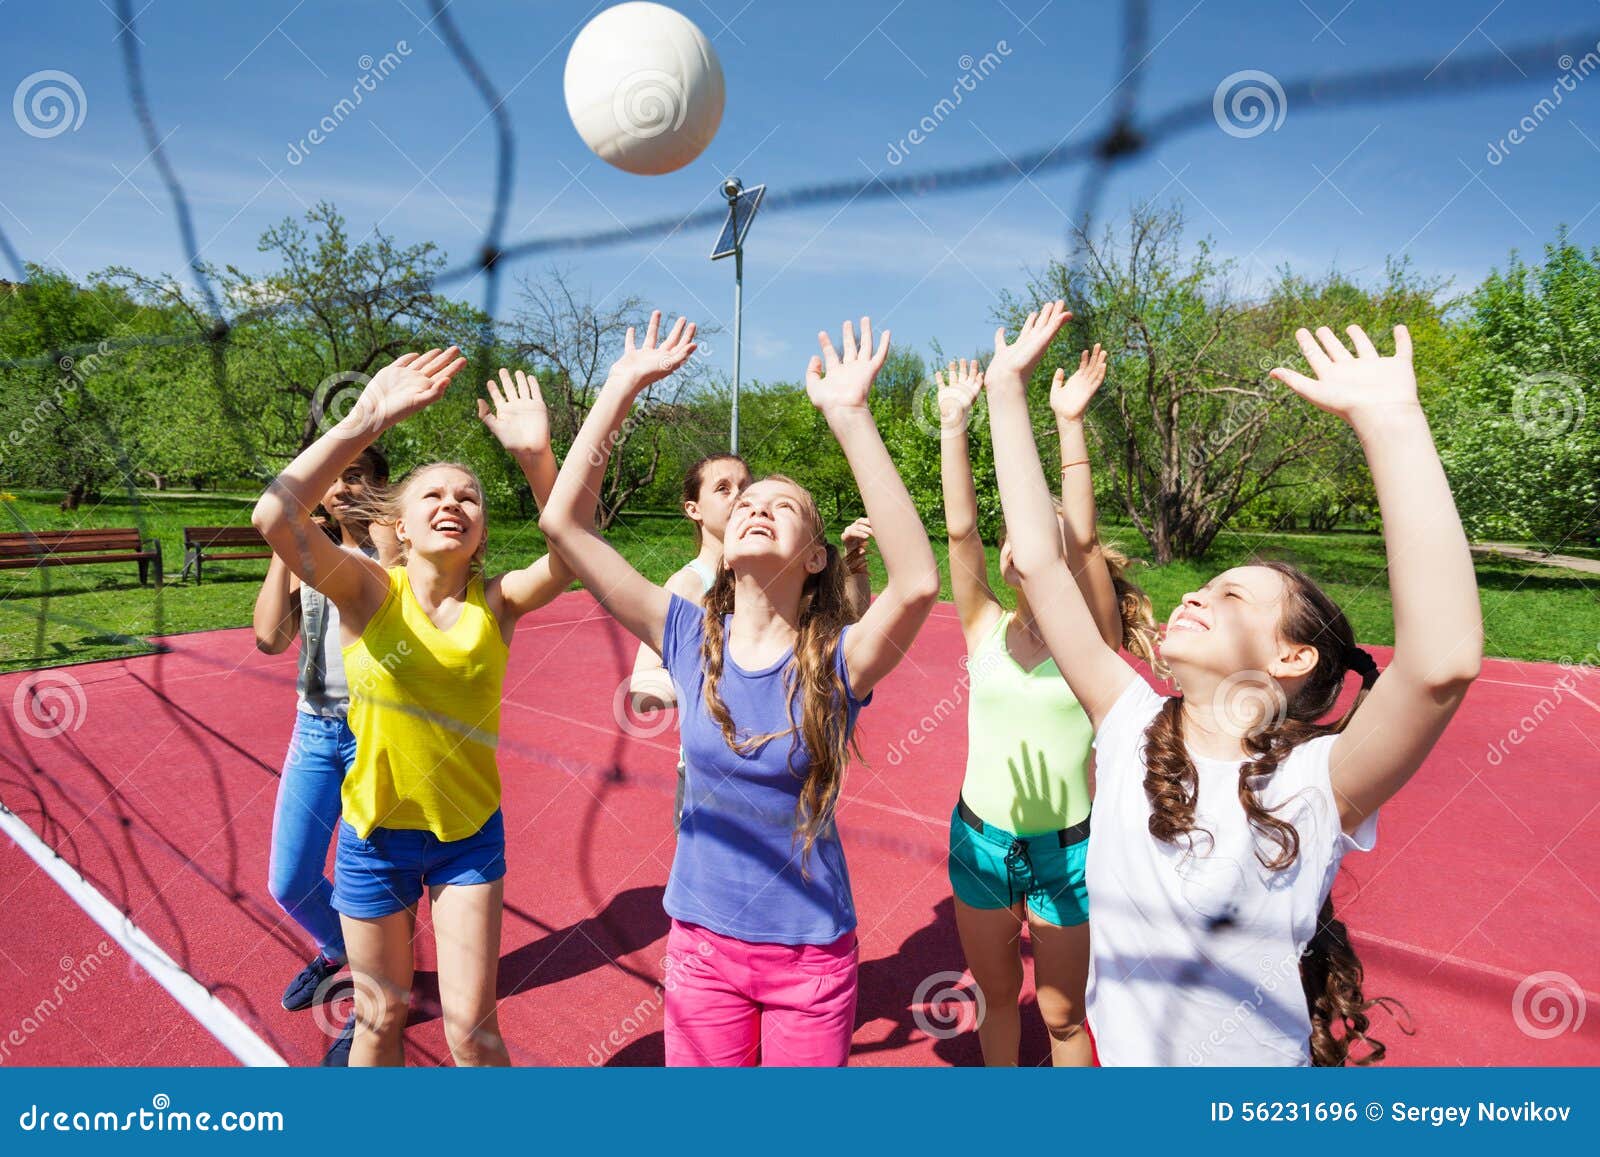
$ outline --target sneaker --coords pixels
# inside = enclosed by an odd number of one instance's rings
[[[340,1034],[323,1058],[320,1067],[348,1067],[355,1030],[356,1019],[353,1013],[346,1022]]]
[[[345,968],[345,962],[329,960],[320,953],[289,983],[283,994],[281,1004],[286,1011],[299,1011],[309,1007],[320,999],[325,999],[327,994],[324,988],[325,982]]]

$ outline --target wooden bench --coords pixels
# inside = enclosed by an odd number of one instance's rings
[[[0,569],[30,569],[37,566],[56,566],[105,563],[137,562],[141,584],[146,584],[150,563],[154,564],[155,583],[159,587],[163,582],[163,564],[159,539],[143,540],[137,528],[111,528],[106,529],[43,530],[30,532],[0,532]]]
[[[258,530],[253,527],[185,527],[183,531],[185,558],[181,577],[186,579],[191,568],[194,570],[197,583],[201,582],[203,562],[207,560],[241,560],[271,558],[273,553]]]

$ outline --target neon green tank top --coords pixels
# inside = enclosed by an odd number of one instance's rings
[[[501,787],[495,756],[502,691],[509,650],[486,598],[482,577],[472,577],[458,621],[443,632],[428,618],[413,593],[404,567],[389,568],[389,593],[356,642],[342,649],[350,701],[347,721],[357,740],[355,761],[342,783],[342,817],[365,839],[375,827],[430,831],[442,841],[459,840],[477,832],[500,805]]]
[[[961,796],[982,821],[1018,835],[1035,835],[1070,827],[1089,815],[1088,771],[1093,733],[1092,724],[1051,657],[1030,672],[1018,665],[1006,646],[1006,633],[1014,615],[1006,611],[969,658],[968,758]]]

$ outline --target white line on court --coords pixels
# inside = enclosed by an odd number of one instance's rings
[[[125,951],[242,1064],[253,1067],[285,1067],[288,1063],[230,1009],[173,960],[157,944],[51,848],[21,818],[0,803],[0,828],[62,888],[66,895],[122,946]]]

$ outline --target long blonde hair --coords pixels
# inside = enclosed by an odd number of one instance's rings
[[[800,706],[800,725],[764,735],[741,736],[719,691],[725,652],[725,618],[734,611],[735,580],[732,571],[724,564],[704,602],[705,626],[702,646],[703,694],[707,709],[731,749],[746,756],[768,742],[790,737],[789,766],[798,774],[794,761],[802,747],[809,760],[795,812],[795,840],[803,842],[802,873],[816,840],[833,819],[845,771],[853,754],[860,756],[848,723],[846,690],[834,659],[840,635],[851,620],[846,596],[847,570],[837,549],[827,542],[821,515],[810,493],[787,476],[772,474],[762,480],[788,484],[802,496],[802,511],[812,531],[811,547],[826,547],[826,564],[820,572],[807,576],[802,589],[794,654],[783,672],[791,721],[798,698]]]

